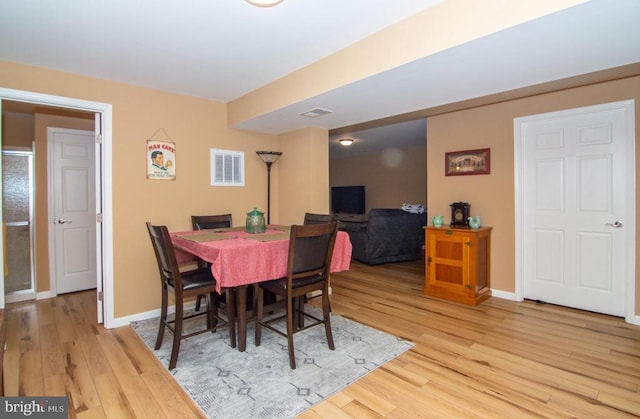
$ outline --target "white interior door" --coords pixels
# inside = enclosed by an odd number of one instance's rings
[[[48,128],[48,135],[50,158],[50,203],[52,210],[52,228],[53,236],[51,241],[54,245],[50,247],[50,256],[53,266],[56,293],[64,293],[96,288],[96,228],[95,169],[95,132],[68,129]]]
[[[522,157],[522,249],[523,297],[596,312],[625,317],[628,300],[628,285],[633,279],[629,274],[629,227],[635,214],[632,197],[628,196],[634,180],[633,167],[629,167],[629,156],[633,154],[633,107],[612,104],[585,108],[525,119],[520,126]]]

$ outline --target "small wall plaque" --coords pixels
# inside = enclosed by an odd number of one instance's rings
[[[171,180],[175,180],[175,154],[176,152],[175,143],[171,142],[148,140],[147,143],[147,178],[150,179]]]
[[[469,175],[490,174],[490,151],[489,147],[484,149],[470,150],[450,152],[445,152],[445,175],[448,176]]]

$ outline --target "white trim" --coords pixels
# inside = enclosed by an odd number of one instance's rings
[[[102,114],[103,119],[102,134],[102,165],[101,170],[102,186],[102,211],[103,215],[102,232],[102,253],[103,266],[102,277],[99,272],[95,281],[103,281],[104,328],[114,328],[114,316],[113,251],[113,208],[112,185],[112,105],[110,104],[25,91],[10,89],[0,87],[0,100],[12,100],[93,112]],[[4,278],[2,274],[0,284],[0,291],[4,286]],[[4,306],[3,292],[0,296],[0,303]]]
[[[43,292],[38,292],[36,295],[36,300],[40,300],[47,299],[55,297],[55,295],[50,291],[45,291]]]
[[[30,152],[35,155],[33,148],[26,147],[22,146],[2,146],[2,150],[0,151],[5,151],[24,152]]]
[[[508,300],[513,301],[523,301],[520,299],[518,299],[515,293],[512,293],[494,289],[491,289],[491,297],[494,297]]]
[[[132,315],[116,318],[113,327],[117,327],[128,326],[132,322],[137,321],[141,321],[155,318],[159,318],[161,313],[160,309],[155,309],[149,311],[138,313]],[[195,300],[185,304],[184,309],[185,312],[195,308]],[[175,305],[170,305],[172,306],[168,306],[168,314],[172,314],[175,313]]]
[[[25,291],[17,291],[5,296],[5,300],[7,304],[25,301],[32,300],[37,297],[35,291],[31,290]]]
[[[584,113],[588,108],[590,112],[596,112],[615,109],[624,109],[627,115],[629,137],[627,144],[627,188],[625,225],[627,229],[626,256],[626,281],[627,297],[625,303],[625,320],[629,323],[637,324],[640,319],[635,313],[635,298],[636,272],[635,268],[636,236],[636,171],[635,148],[635,100],[629,100],[621,101],[523,117],[514,119],[514,175],[515,197],[515,247],[516,301],[522,301],[524,285],[523,259],[524,246],[523,241],[524,221],[522,215],[524,211],[523,192],[523,178],[522,174],[524,155],[522,124],[548,118],[569,116]]]
[[[0,241],[0,265],[3,269],[0,269],[0,309],[4,309],[5,307],[4,268],[4,236]],[[2,145],[2,131],[3,133],[2,124],[2,101],[0,95],[0,149]],[[4,225],[3,216],[3,211],[0,211],[0,225]],[[0,180],[0,198],[3,193],[2,183]],[[2,160],[0,157],[0,173],[2,173]],[[1,203],[0,206],[1,209]]]

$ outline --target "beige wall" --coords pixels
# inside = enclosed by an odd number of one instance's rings
[[[2,117],[2,146],[32,148],[32,143],[35,139],[34,124],[34,115],[21,113],[3,112]]]
[[[231,212],[235,225],[244,223],[246,213],[254,207],[266,208],[266,167],[255,150],[279,150],[281,145],[278,136],[227,129],[226,106],[217,102],[119,83],[0,61],[1,87],[113,104],[113,176],[112,180],[113,202],[115,318],[158,308],[160,299],[157,268],[144,222],[166,224],[171,231],[190,230],[190,215],[199,214]],[[324,208],[328,207],[328,157],[319,145],[321,137],[328,138],[325,130],[321,135],[308,133],[298,145],[294,134],[283,136],[282,143],[285,159],[274,164],[272,177],[272,221],[303,220],[303,207]],[[176,144],[176,181],[147,180],[145,174],[145,142],[161,127]],[[209,148],[218,148],[245,151],[246,187],[209,187]],[[288,165],[287,162],[314,163],[315,175],[307,177],[305,184],[311,194],[279,195],[278,178],[295,179],[298,174],[287,170],[297,170],[299,164]],[[291,206],[296,210],[287,210],[286,217],[279,217],[277,211]]]
[[[279,217],[278,221],[282,224],[303,224],[305,212],[322,213],[329,213],[328,162],[328,131],[320,128],[306,128],[279,136],[279,146],[284,155],[272,167],[279,166],[280,174],[277,184],[279,196],[284,197],[290,197],[285,204],[281,202],[278,211]],[[273,216],[270,222],[274,222]]]
[[[348,157],[330,159],[329,168],[330,186],[340,186],[365,185],[366,209],[367,213],[371,208],[400,208],[403,203],[422,204],[426,206],[426,171],[425,146],[401,148],[390,148],[382,152],[374,152]]]
[[[508,292],[515,292],[515,227],[514,160],[514,133],[513,118],[628,99],[636,99],[636,153],[640,152],[638,144],[640,131],[640,76],[517,100],[432,117],[427,120],[427,169],[428,213],[432,215],[443,214],[446,220],[450,218],[449,204],[456,201],[465,201],[471,203],[471,214],[481,214],[484,225],[493,226],[492,239],[492,252],[493,258],[491,266],[492,288]],[[448,151],[491,147],[491,175],[444,177],[444,153]],[[638,278],[640,257],[636,249],[636,314],[640,313],[640,282]],[[640,193],[636,192],[637,199],[640,199]]]

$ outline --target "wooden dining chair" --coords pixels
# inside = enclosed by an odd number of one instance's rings
[[[232,214],[220,214],[218,215],[213,215],[191,216],[192,226],[194,230],[198,230],[222,228],[228,228],[232,226]],[[196,298],[195,310],[200,311],[201,301],[204,296],[200,295]],[[198,264],[200,268],[210,267],[209,264],[199,259]]]
[[[218,215],[191,216],[192,224],[194,230],[212,229],[219,228],[228,228],[232,226],[232,214],[221,214]]]
[[[210,269],[206,268],[180,272],[169,233],[166,226],[155,226],[147,222],[147,227],[157,260],[162,291],[160,324],[154,349],[157,350],[161,347],[166,326],[173,334],[173,343],[169,365],[169,370],[176,367],[181,340],[210,331],[214,332],[221,327],[229,327],[231,346],[235,349],[236,343],[235,312],[235,292],[233,288],[226,288],[227,310],[227,321],[220,317],[218,311],[218,300],[219,296],[216,291],[216,283]],[[207,310],[200,313],[196,312],[185,317],[184,308],[185,300],[198,295],[206,295],[207,303]],[[206,327],[183,335],[183,321],[206,315]],[[168,320],[168,293],[173,292],[175,303],[175,313],[174,320]]]
[[[334,214],[322,214],[310,213],[306,212],[304,218],[304,225],[328,223],[334,221]]]
[[[291,369],[296,369],[293,334],[320,324],[324,324],[328,345],[331,350],[335,349],[331,328],[329,296],[328,290],[331,261],[337,233],[337,222],[320,224],[304,225],[295,225],[291,227],[286,277],[258,283],[255,328],[255,345],[260,347],[262,327],[267,328],[287,338],[290,365]],[[265,320],[263,310],[263,296],[265,290],[273,293],[282,297],[282,303],[286,305],[285,314],[275,316]],[[306,294],[315,291],[320,291],[322,295],[322,319],[307,313],[299,306]],[[305,325],[299,322],[294,326],[294,317],[302,316],[310,318],[312,322]],[[286,332],[273,324],[286,318]]]
[[[306,212],[304,219],[304,225],[319,224],[328,223],[336,220],[335,218],[335,214],[324,214],[310,213]],[[305,304],[304,303],[321,296],[320,294],[316,295],[312,295],[308,294],[310,295],[305,296],[301,304]],[[304,316],[298,316],[303,322]]]

